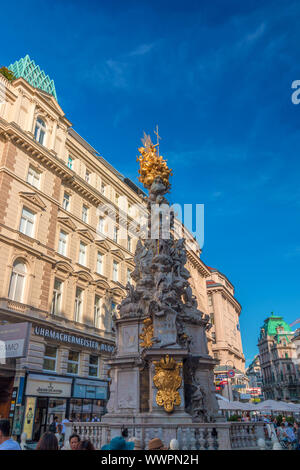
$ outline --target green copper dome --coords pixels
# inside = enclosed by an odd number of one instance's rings
[[[14,74],[17,79],[21,77],[34,87],[44,91],[54,96],[57,102],[57,97],[54,82],[47,74],[36,65],[34,61],[30,59],[29,55],[27,55],[8,67]]]
[[[272,313],[270,317],[265,320],[264,323],[263,327],[261,329],[261,333],[260,338],[262,338],[263,332],[262,330],[264,330],[264,335],[267,336],[273,336],[287,334],[292,334],[292,330],[288,323],[285,322],[281,316],[277,316]],[[278,333],[277,328],[282,326],[283,330],[284,331]]]

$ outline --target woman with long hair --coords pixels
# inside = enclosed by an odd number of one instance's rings
[[[43,434],[43,435],[40,439],[37,445],[36,450],[59,450],[58,440],[53,432],[47,432]]]

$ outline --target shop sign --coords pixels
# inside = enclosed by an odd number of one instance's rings
[[[53,376],[33,375],[29,376],[27,382],[26,391],[26,395],[42,396],[53,397],[71,397],[71,392],[72,378],[62,378]]]
[[[0,357],[1,363],[7,358],[17,358],[26,357],[27,353],[31,329],[31,323],[27,322],[21,322],[23,323],[6,324],[0,326]]]
[[[102,342],[96,341],[83,337],[55,330],[50,328],[45,328],[40,326],[34,325],[34,334],[36,335],[55,340],[60,342],[83,347],[97,351],[112,353],[114,350],[114,346],[110,344]]]
[[[32,435],[34,419],[36,401],[36,397],[27,397],[26,403],[25,414],[24,419],[23,430],[27,435],[27,440],[31,440],[32,439]]]
[[[90,381],[82,379],[75,379],[74,389],[73,393],[73,397],[80,398],[84,398],[101,399],[106,400],[108,396],[108,383],[104,381]]]

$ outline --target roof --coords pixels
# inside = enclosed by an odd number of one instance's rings
[[[37,65],[36,65],[34,61],[30,59],[28,53],[25,57],[8,66],[8,69],[12,71],[16,78],[22,78],[26,80],[30,85],[34,87],[44,91],[52,95],[57,101],[57,97],[56,92],[54,81],[50,79],[50,77]]]
[[[283,327],[283,332],[280,334],[292,334],[292,330],[288,323],[284,321],[283,317],[274,315],[272,311],[271,316],[266,319],[265,318],[264,324],[261,329],[261,333],[260,338],[262,338],[262,335],[263,331],[266,336],[274,336],[278,335],[277,327]]]

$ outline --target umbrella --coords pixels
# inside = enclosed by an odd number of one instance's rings
[[[227,402],[222,400],[218,400],[218,403],[219,409],[224,410],[241,410],[240,406],[238,406],[235,402],[229,401]]]

